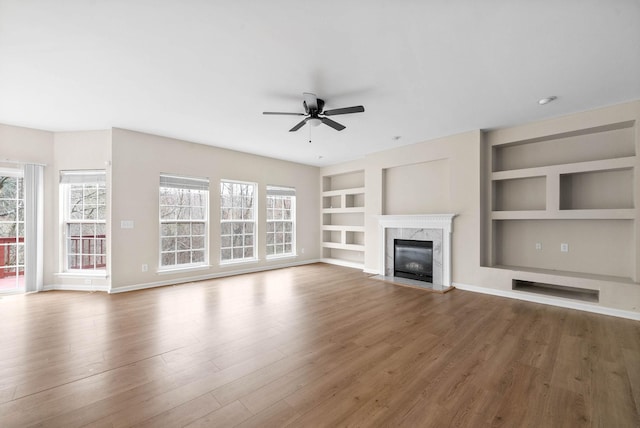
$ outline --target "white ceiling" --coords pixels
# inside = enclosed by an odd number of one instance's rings
[[[495,128],[640,99],[640,1],[636,0],[404,0],[321,0],[237,0],[233,1],[157,0],[0,0],[0,123],[58,131],[121,127],[319,166],[360,158],[369,153],[474,129]],[[263,110],[302,112],[302,92],[313,92],[326,101],[326,109],[364,104],[366,113],[332,117],[348,127],[340,133],[324,125],[313,129],[311,145],[307,126],[294,133],[287,132],[300,118],[292,116],[262,116]],[[558,101],[539,107],[538,98],[557,94]]]

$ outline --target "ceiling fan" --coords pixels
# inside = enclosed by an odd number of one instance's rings
[[[298,130],[307,123],[313,126],[317,126],[322,123],[331,127],[338,131],[345,129],[345,126],[328,118],[327,116],[364,112],[365,110],[363,106],[356,106],[323,111],[325,102],[314,94],[310,93],[303,93],[304,100],[303,105],[305,113],[271,112],[262,112],[266,115],[285,115],[308,116],[288,131],[293,132]]]

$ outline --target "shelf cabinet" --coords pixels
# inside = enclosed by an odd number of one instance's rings
[[[510,140],[509,133],[487,133],[484,140],[485,209],[487,213],[485,222],[483,266],[493,267],[508,266],[512,269],[573,272],[577,275],[600,275],[638,280],[638,262],[635,258],[638,246],[636,233],[638,217],[637,178],[638,171],[637,132],[635,120],[622,120],[596,126],[570,130],[552,135]],[[560,243],[569,243],[569,252],[560,252]]]
[[[355,171],[347,173],[322,177],[322,257],[324,262],[359,268],[364,268],[364,224],[365,202],[364,171]]]

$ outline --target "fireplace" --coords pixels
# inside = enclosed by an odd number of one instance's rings
[[[394,276],[432,283],[433,281],[433,241],[394,239]]]
[[[396,278],[400,281],[409,283],[413,286],[446,292],[452,288],[451,279],[451,243],[453,219],[456,214],[421,214],[417,215],[384,215],[378,216],[379,234],[379,268],[378,272],[381,279],[390,278]],[[430,282],[412,280],[405,278],[398,278],[394,273],[394,243],[396,239],[405,240],[432,241],[432,247],[431,274],[432,278]]]

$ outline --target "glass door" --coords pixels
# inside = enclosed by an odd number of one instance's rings
[[[24,262],[25,258],[24,237],[25,224],[24,219],[24,203],[23,170],[0,168],[0,293],[24,291]]]

